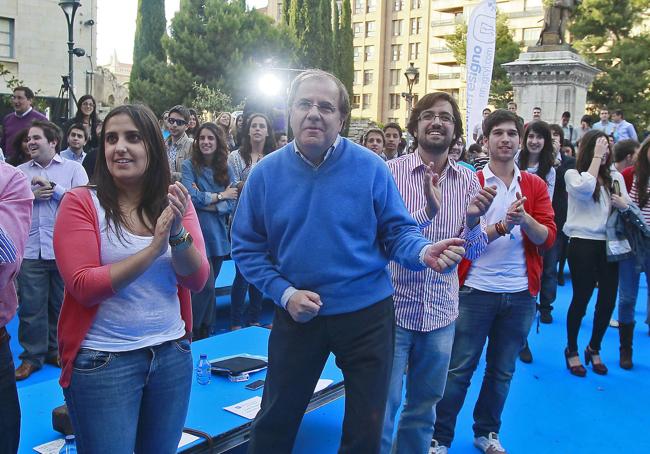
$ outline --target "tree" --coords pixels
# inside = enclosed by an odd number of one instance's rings
[[[339,47],[335,49],[335,53],[338,58],[337,65],[338,71],[337,75],[348,91],[350,98],[353,98],[353,84],[354,72],[353,49],[353,34],[351,18],[351,9],[350,0],[343,0],[339,34]]]
[[[164,0],[138,0],[138,11],[136,21],[136,29],[134,41],[133,58],[133,64],[130,81],[132,81],[141,77],[141,63],[148,55],[152,55],[159,61],[165,61],[166,55],[161,41],[166,32],[166,22],[164,4]]]
[[[192,104],[195,98],[193,87],[195,83],[229,95],[237,103],[248,95],[250,89],[259,73],[259,64],[272,57],[278,64],[293,65],[295,50],[295,42],[283,25],[275,26],[270,18],[254,10],[248,11],[244,0],[235,0],[228,2],[221,0],[184,0],[171,23],[170,36],[164,36],[162,42],[168,57],[168,62],[158,62],[151,57],[142,61],[147,77],[132,83],[132,90],[140,94],[137,99],[149,104],[158,115],[171,106],[178,103]]]
[[[332,36],[333,32],[332,25],[332,4],[331,0],[320,0],[319,4],[320,32],[322,37],[321,62],[321,69],[331,72],[334,67],[334,50]]]
[[[281,19],[283,24],[287,26],[289,25],[289,18],[290,4],[290,0],[284,0],[282,4],[282,15]]]
[[[497,107],[501,107],[505,108],[508,102],[513,99],[513,95],[512,86],[505,70],[501,65],[508,62],[514,61],[518,56],[521,50],[520,45],[514,41],[508,27],[506,15],[497,11],[496,24],[496,33],[495,54],[492,73],[492,78],[490,90],[489,102]],[[453,54],[458,64],[464,65],[466,61],[467,24],[460,24],[453,35],[447,39],[447,46]]]
[[[576,11],[570,29],[574,46],[585,58],[591,64],[602,71],[595,79],[588,93],[588,101],[598,106],[607,106],[610,110],[623,109],[626,119],[634,123],[638,130],[650,123],[650,61],[647,54],[650,47],[650,33],[640,27],[650,9],[650,0],[583,0]]]
[[[220,112],[228,111],[232,111],[233,109],[231,98],[226,94],[217,89],[214,89],[205,85],[194,82],[192,87],[193,95],[193,100],[190,104],[199,112],[208,112],[211,114],[215,115]]]
[[[332,13],[333,17],[332,30],[332,48],[333,52],[332,59],[332,71],[335,75],[339,76],[339,62],[338,55],[340,47],[340,27],[339,22],[340,12],[336,0],[332,0]]]

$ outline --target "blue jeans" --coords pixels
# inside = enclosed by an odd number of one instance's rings
[[[4,334],[0,331],[0,453],[16,453],[18,448],[20,435],[20,427],[21,415],[16,385],[13,359],[10,347],[8,334],[3,341]]]
[[[182,339],[132,351],[113,353],[81,348],[75,360],[70,385],[63,390],[76,436],[77,447],[80,453],[109,454],[155,453],[166,454],[176,453],[187,413],[193,372],[192,359],[189,341]]]
[[[626,260],[619,262],[619,293],[618,322],[627,324],[635,322],[635,307],[637,300],[639,288],[640,273],[636,269],[636,258],[633,257]],[[646,315],[645,323],[650,325],[650,253],[646,258],[643,271],[645,275],[648,289]]]
[[[262,308],[262,293],[253,285],[248,283],[235,264],[236,274],[231,289],[231,326],[244,326],[245,323],[259,323],[259,319]],[[249,306],[245,306],[246,293],[249,292]]]
[[[57,325],[64,294],[64,284],[54,260],[24,259],[18,277],[19,286],[20,304],[18,311],[19,323],[18,339],[24,350],[20,355],[21,359],[34,365],[39,368],[43,366],[44,360],[48,357],[56,358],[58,354],[57,341]]]
[[[386,454],[391,452],[409,454],[428,453],[431,441],[435,419],[435,406],[443,396],[454,337],[454,321],[450,325],[428,332],[412,331],[396,326],[395,348],[390,386],[382,436],[381,453]],[[393,442],[394,421],[402,399],[403,378],[406,373],[406,398],[399,421],[395,441]]]
[[[214,323],[216,318],[216,308],[215,279],[219,274],[225,257],[219,257],[213,256],[208,259],[210,267],[210,271],[207,282],[202,290],[192,294],[191,303],[192,301],[193,327],[193,339],[197,340],[210,336],[210,330]]]
[[[459,293],[459,313],[444,396],[437,406],[437,415],[434,431],[434,438],[442,445],[450,447],[453,440],[457,416],[464,402],[471,378],[478,364],[487,338],[488,340],[485,374],[479,396],[474,409],[474,421],[473,430],[476,437],[486,436],[491,432],[499,433],[501,424],[501,416],[508,393],[518,354],[523,347],[534,318],[536,307],[535,300],[527,290],[516,293],[496,293],[486,292],[463,286]]]

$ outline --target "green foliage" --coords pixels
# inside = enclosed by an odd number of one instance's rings
[[[191,105],[199,112],[209,112],[214,118],[220,112],[234,110],[230,96],[217,89],[214,89],[208,86],[194,82],[192,88],[193,99]]]
[[[148,55],[152,55],[160,61],[165,61],[166,57],[161,40],[166,33],[166,22],[164,4],[164,0],[138,0],[138,12],[136,20],[136,29],[134,41],[133,58],[134,63],[131,74],[131,82],[141,76],[141,63]]]
[[[130,87],[132,100],[146,103],[158,114],[178,103],[209,111],[222,110],[213,107],[232,105],[231,97],[237,104],[248,95],[255,78],[259,75],[259,63],[271,58],[275,64],[286,66],[293,64],[295,52],[295,41],[284,25],[275,26],[270,18],[254,10],[247,10],[245,0],[183,0],[179,10],[171,22],[170,36],[163,36],[162,43],[169,61],[161,61],[150,55],[141,61],[142,71],[140,77],[132,80]],[[204,95],[207,99],[198,99]]]
[[[282,18],[281,16],[282,23],[288,26],[289,24],[289,19],[290,1],[284,0],[282,4]]]
[[[24,86],[25,84],[23,80],[19,79],[0,62],[0,76],[4,81],[6,86],[11,92],[11,94],[0,94],[0,103],[4,104],[11,107],[12,105],[11,97],[14,89],[19,86]],[[46,100],[39,98],[39,94],[43,91],[39,89],[34,91],[35,97],[32,104],[35,109],[40,112],[45,112],[48,106]]]
[[[332,48],[333,52],[332,59],[332,72],[336,75],[338,75],[340,71],[339,68],[339,60],[338,56],[340,47],[340,28],[339,21],[340,13],[336,0],[332,0]]]
[[[353,88],[354,67],[353,54],[353,34],[351,18],[351,9],[350,0],[343,0],[339,36],[339,47],[335,50],[335,54],[338,58],[338,64],[337,62],[338,72],[337,76],[346,87],[351,99],[353,95],[352,87]]]
[[[647,56],[650,45],[650,32],[641,30],[640,24],[647,18],[650,7],[650,0],[583,0],[577,10],[570,28],[575,48],[585,57],[588,62],[602,71],[596,78],[588,93],[588,101],[598,106],[606,105],[610,110],[623,109],[626,119],[634,124],[638,131],[650,123],[650,61]]]
[[[318,16],[320,19],[319,32],[321,36],[322,47],[320,51],[320,56],[321,60],[320,65],[321,69],[332,72],[334,67],[334,52],[333,41],[332,18],[332,4],[331,0],[319,0],[319,12]]]
[[[512,86],[508,78],[507,73],[501,64],[513,61],[518,57],[522,47],[513,39],[508,27],[506,15],[497,11],[496,26],[496,33],[495,56],[493,66],[489,102],[499,108],[503,108],[507,107],[507,102],[513,99],[513,95]],[[467,24],[460,24],[457,28],[454,34],[447,39],[447,46],[453,54],[456,60],[459,64],[464,65],[466,60]]]
[[[289,28],[295,33],[297,29],[302,33],[305,27],[304,21],[303,10],[303,0],[290,0],[289,13],[289,23],[288,21]]]

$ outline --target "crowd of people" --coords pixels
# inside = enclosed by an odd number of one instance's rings
[[[60,380],[80,452],[175,453],[187,412],[192,378],[191,341],[212,336],[216,320],[215,281],[225,260],[233,258],[236,273],[231,288],[230,329],[260,325],[263,300],[276,303],[268,349],[269,363],[261,409],[254,422],[248,449],[251,453],[290,452],[304,412],[329,354],[334,353],[345,378],[346,406],[340,453],[446,453],[453,442],[457,418],[486,343],[486,370],[474,409],[474,445],[487,454],[507,452],[499,440],[502,414],[517,360],[534,361],[527,339],[537,311],[542,323],[550,323],[558,285],[564,285],[564,266],[568,260],[573,295],[567,312],[565,362],[572,375],[608,374],[600,348],[619,298],[620,367],[631,370],[635,311],[641,273],[650,272],[650,138],[639,144],[634,127],[624,120],[623,112],[601,109],[599,123],[584,115],[576,128],[566,111],[558,124],[544,122],[539,106],[525,125],[512,101],[506,109],[486,109],[466,142],[460,109],[452,96],[441,92],[426,94],[413,106],[405,131],[395,122],[367,129],[357,142],[341,136],[350,111],[350,97],[338,78],[316,69],[299,74],[291,86],[288,103],[292,141],[263,113],[216,113],[214,122],[201,122],[197,111],[182,105],[173,106],[159,119],[144,105],[117,106],[102,121],[91,94],[79,98],[76,115],[60,128],[31,107],[34,95],[28,87],[16,87],[12,98],[14,110],[3,119],[0,172],[0,373],[3,428],[0,453],[17,451],[21,414],[14,380],[25,380],[48,363],[62,368]],[[592,332],[581,362],[578,334],[594,290],[598,292]],[[6,327],[18,308],[20,364],[14,369]]]

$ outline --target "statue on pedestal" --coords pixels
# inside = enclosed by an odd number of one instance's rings
[[[566,44],[564,39],[568,22],[579,1],[580,0],[545,0],[544,27],[540,35],[537,46]]]

